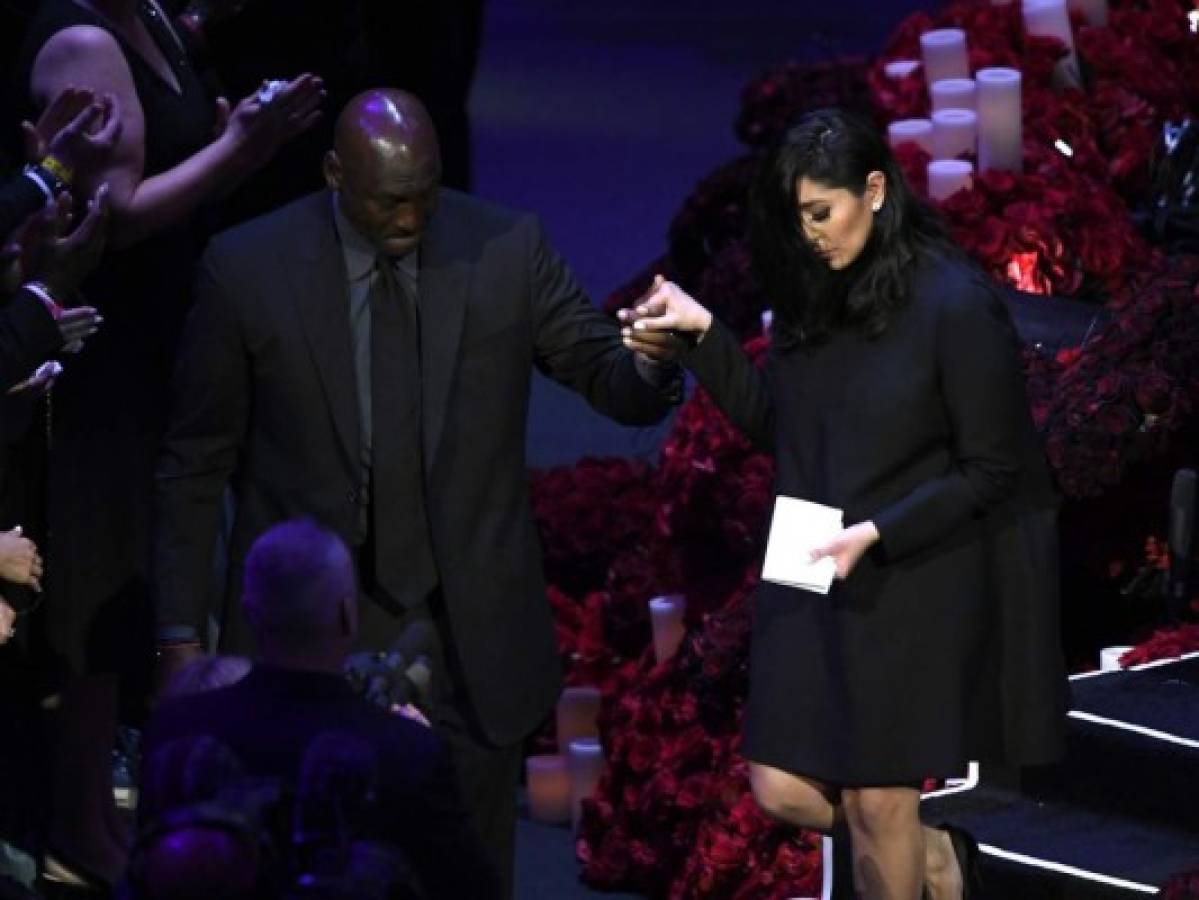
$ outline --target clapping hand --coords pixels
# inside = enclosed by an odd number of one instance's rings
[[[224,135],[235,142],[240,160],[250,168],[257,168],[267,163],[284,144],[309,129],[321,116],[320,105],[325,97],[323,81],[315,75],[305,73],[270,93],[265,101],[261,91],[253,93],[243,99],[231,110],[228,102],[224,97],[217,100],[217,137]]]
[[[706,333],[712,322],[712,314],[675,284],[657,274],[649,291],[631,308],[618,311],[618,318],[623,323],[622,336],[627,347],[657,362],[674,362]]]
[[[41,589],[40,579],[43,573],[42,560],[35,544],[23,535],[21,527],[17,526],[8,532],[0,532],[0,579],[16,584],[29,586],[40,593]]]
[[[16,617],[16,613],[13,608],[4,598],[0,597],[0,645],[7,643],[14,635],[14,628]]]
[[[844,529],[824,544],[811,551],[810,559],[813,563],[827,556],[835,560],[837,579],[844,579],[848,577],[864,554],[879,540],[879,533],[873,522],[865,521]]]
[[[122,124],[118,102],[113,94],[105,94],[97,98],[89,89],[69,87],[58,94],[42,113],[36,124],[24,120],[21,125],[25,156],[28,162],[37,163],[49,154],[74,173],[76,182],[86,184],[107,162],[121,132]]]
[[[64,194],[29,220],[19,238],[22,249],[22,277],[24,281],[36,280],[45,283],[57,299],[69,297],[78,290],[85,278],[97,265],[104,250],[109,216],[108,187],[102,184],[87,205],[87,211],[76,227],[68,232],[72,217],[70,195]]]

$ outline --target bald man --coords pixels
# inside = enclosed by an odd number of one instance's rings
[[[280,519],[311,515],[338,533],[356,553],[364,588],[359,610],[361,646],[383,649],[415,635],[434,662],[434,725],[449,739],[473,818],[510,882],[521,741],[543,720],[559,693],[560,672],[524,469],[529,382],[534,366],[583,395],[595,408],[628,425],[654,424],[677,400],[680,384],[673,367],[658,368],[624,348],[617,324],[596,310],[533,218],[439,187],[440,156],[436,134],[420,101],[400,91],[376,90],[355,98],[342,113],[323,169],[328,189],[217,237],[204,257],[174,389],[174,411],[158,473],[159,517],[156,572],[161,655],[170,665],[198,651],[205,615],[207,582],[225,485],[237,495],[228,581],[237,586],[246,549],[256,534]],[[219,642],[226,652],[245,652],[250,634],[230,589]]]
[[[463,807],[449,749],[443,738],[403,716],[391,715],[355,694],[342,674],[342,665],[353,644],[358,622],[355,572],[350,553],[335,533],[303,518],[273,526],[252,544],[245,566],[243,605],[259,648],[253,669],[237,683],[162,703],[151,718],[143,739],[143,825],[173,813],[185,801],[179,790],[188,780],[180,752],[195,760],[196,738],[212,738],[250,777],[279,779],[286,788],[304,793],[305,773],[320,759],[342,761],[373,783],[374,800],[347,818],[349,840],[382,841],[401,850],[429,900],[491,900],[498,895],[498,877]],[[229,852],[220,835],[197,828],[160,843],[149,855],[146,881],[159,877],[174,888],[155,897],[250,897],[252,890],[235,891],[234,857],[215,867],[204,854]],[[222,885],[212,883],[213,873],[228,880]]]

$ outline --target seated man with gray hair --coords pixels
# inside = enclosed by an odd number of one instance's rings
[[[155,796],[155,785],[170,782],[154,772],[156,759],[167,761],[171,743],[202,735],[214,738],[233,752],[250,777],[277,778],[293,787],[300,803],[308,776],[305,757],[310,748],[332,740],[371,758],[358,768],[369,776],[368,803],[355,805],[353,821],[354,838],[384,842],[403,852],[428,898],[489,898],[498,895],[497,876],[468,820],[445,741],[427,727],[377,707],[354,693],[341,671],[357,630],[357,581],[349,552],[338,536],[310,520],[296,520],[273,527],[256,540],[246,560],[243,602],[260,651],[252,670],[236,684],[163,703],[151,718],[144,738],[143,804],[158,814],[170,813],[168,798]]]

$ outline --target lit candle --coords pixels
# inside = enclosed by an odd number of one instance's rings
[[[933,130],[933,156],[934,160],[953,159],[964,154],[975,154],[977,143],[977,117],[975,112],[969,109],[947,109],[932,113]]]
[[[932,101],[933,112],[945,109],[976,109],[976,86],[973,78],[954,78],[937,81],[929,88]]]
[[[1022,171],[1022,127],[1021,72],[1005,68],[987,68],[976,73],[978,114],[978,155],[980,171],[1001,170],[1017,172]]]
[[[1120,657],[1133,648],[1130,646],[1113,646],[1100,649],[1100,669],[1103,671],[1112,671],[1122,668],[1119,662]]]
[[[915,143],[931,155],[932,151],[933,126],[931,120],[919,118],[899,120],[891,123],[888,127],[888,137],[890,145],[894,150],[904,143]]]
[[[928,165],[928,194],[930,199],[940,201],[948,198],[958,191],[972,187],[973,164],[968,161],[952,159],[933,160]]]
[[[526,785],[530,818],[541,823],[558,825],[568,823],[571,817],[571,793],[570,778],[566,758],[561,755],[529,756],[526,762]]]
[[[922,50],[926,81],[930,85],[940,80],[954,78],[967,78],[970,74],[965,32],[960,29],[941,29],[924,33],[920,38]]]
[[[1064,43],[1069,50],[1069,54],[1059,62],[1055,74],[1058,84],[1066,86],[1077,86],[1081,81],[1074,46],[1074,40],[1066,0],[1024,0],[1023,13],[1026,32],[1030,35],[1056,38]]]
[[[1082,14],[1088,25],[1098,27],[1106,26],[1108,22],[1108,7],[1107,0],[1069,0],[1068,7],[1071,12],[1078,12]]]
[[[685,634],[684,617],[686,603],[684,595],[668,595],[649,600],[655,654],[659,662],[666,660],[675,653]]]
[[[602,773],[604,762],[603,752],[598,740],[594,738],[586,738],[572,741],[569,746],[568,762],[571,796],[571,817],[572,827],[577,830],[581,815],[581,801],[592,796],[595,791]]]
[[[556,708],[557,740],[560,751],[564,751],[573,739],[598,736],[597,720],[601,703],[601,693],[598,688],[590,686],[565,687]]]
[[[907,77],[915,72],[921,65],[920,61],[916,60],[897,60],[885,64],[884,69],[885,74],[890,78],[896,80],[900,80]]]

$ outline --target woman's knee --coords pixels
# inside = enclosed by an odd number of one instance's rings
[[[902,787],[846,788],[842,793],[846,817],[851,829],[860,833],[886,833],[908,828],[919,824],[919,792],[912,788]]]
[[[820,783],[771,767],[751,762],[749,768],[750,786],[756,803],[768,816],[789,824],[824,830],[831,828],[835,812],[829,789]]]

